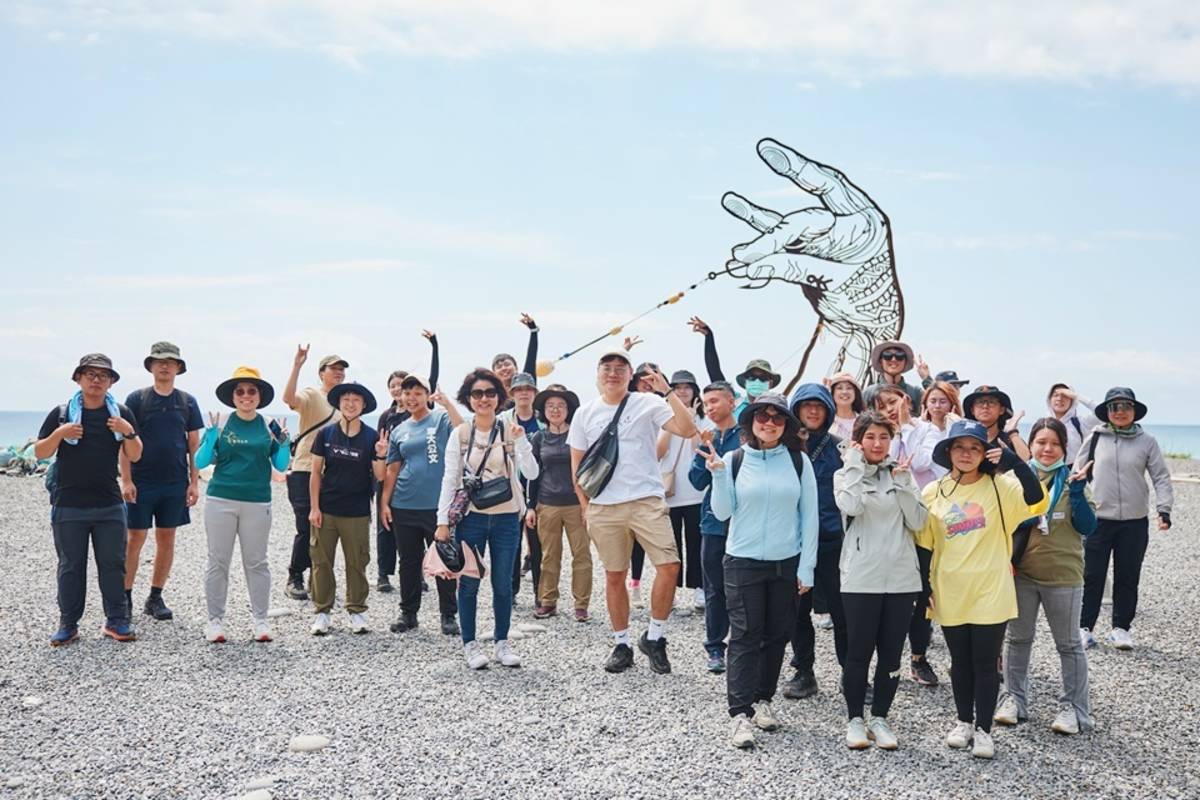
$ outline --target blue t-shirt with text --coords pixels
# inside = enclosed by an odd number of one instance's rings
[[[393,508],[413,510],[429,510],[437,508],[443,478],[446,448],[453,427],[445,411],[438,409],[432,411],[418,422],[409,418],[395,428],[389,438],[388,464],[403,462],[390,503]]]

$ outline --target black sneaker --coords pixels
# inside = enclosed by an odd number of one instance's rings
[[[923,686],[934,687],[938,686],[940,681],[935,671],[934,671],[927,658],[924,658],[911,661],[911,674],[914,681]]]
[[[309,599],[309,595],[304,586],[302,577],[289,578],[286,588],[285,593],[290,599],[303,601]]]
[[[634,662],[633,650],[628,645],[622,644],[617,644],[604,664],[604,668],[607,672],[614,673],[619,673],[623,672],[632,666]]]
[[[390,631],[394,633],[400,633],[416,629],[419,625],[416,614],[402,613],[389,627]]]
[[[376,585],[376,590],[382,593],[392,593],[394,589],[387,575],[379,575]]]
[[[460,634],[460,629],[457,623],[454,615],[441,615],[441,632],[448,636],[456,636]]]
[[[146,599],[143,610],[145,614],[151,616],[155,619],[161,621],[169,620],[173,619],[173,613],[171,609],[165,605],[161,595],[151,595]]]
[[[785,698],[792,699],[804,699],[817,693],[818,688],[814,672],[810,669],[805,671],[797,670],[793,678],[785,683],[782,693]]]
[[[661,674],[670,674],[671,666],[667,656],[666,649],[667,641],[665,637],[652,641],[648,639],[648,634],[644,632],[638,642],[639,650],[649,658],[651,671]]]

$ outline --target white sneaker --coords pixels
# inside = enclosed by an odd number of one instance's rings
[[[693,606],[696,611],[703,611],[706,604],[706,597],[703,588],[698,587],[694,591]]]
[[[974,732],[974,739],[973,743],[972,756],[976,758],[991,759],[994,757],[994,746],[991,734],[982,730],[977,727]]]
[[[814,614],[812,618],[815,627],[821,629],[830,629],[834,626],[830,614]]]
[[[213,618],[206,624],[205,633],[206,640],[210,643],[226,643],[226,638],[223,631],[223,619],[219,618]]]
[[[747,749],[752,748],[756,745],[754,726],[749,717],[744,714],[740,714],[733,718],[732,724],[731,737],[730,741],[733,746],[740,749]]]
[[[494,645],[494,655],[496,660],[504,667],[521,667],[521,658],[511,650],[507,640],[497,640]]]
[[[253,624],[253,640],[257,642],[271,642],[274,638],[268,622],[265,618],[260,620],[255,620]]]
[[[974,730],[973,724],[969,722],[956,721],[955,725],[946,737],[945,742],[950,748],[961,749],[966,748],[971,742]]]
[[[1018,724],[1019,712],[1017,703],[1015,699],[1011,694],[1006,692],[1001,698],[997,706],[993,716],[993,721],[999,724],[1013,726]]]
[[[777,730],[781,727],[781,723],[769,702],[764,700],[753,704],[754,712],[752,720],[753,724],[760,729],[766,731],[773,731]]]
[[[350,629],[353,634],[364,634],[368,632],[367,622],[364,614],[360,613],[355,613],[350,615]]]
[[[866,730],[863,719],[859,716],[848,721],[845,740],[848,748],[854,750],[860,750],[869,748],[871,743]]]
[[[631,586],[629,590],[629,594],[631,606],[635,608],[644,608],[644,603],[640,583],[639,585]]]
[[[1096,647],[1097,642],[1092,632],[1085,628],[1080,628],[1080,636],[1082,645],[1085,650]]]
[[[881,717],[873,717],[868,725],[867,736],[874,741],[877,747],[884,750],[896,750],[898,747],[898,740],[890,729],[885,718]]]
[[[1110,632],[1109,641],[1116,649],[1126,651],[1134,649],[1134,643],[1131,634],[1127,630],[1119,628],[1115,628]]]
[[[1063,706],[1050,727],[1056,733],[1067,735],[1073,735],[1078,734],[1080,730],[1077,713],[1073,707],[1069,706]]]
[[[316,614],[310,630],[311,634],[315,636],[322,636],[327,635],[330,631],[331,623],[331,619],[328,613],[321,612]]]
[[[484,669],[488,666],[489,660],[477,641],[472,641],[464,644],[464,655],[468,667],[473,670],[479,670]]]

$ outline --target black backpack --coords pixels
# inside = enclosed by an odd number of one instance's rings
[[[185,440],[187,437],[187,426],[190,415],[190,403],[192,399],[188,393],[179,389],[173,389],[177,402],[177,407],[183,423]],[[153,390],[152,386],[140,389],[137,396],[139,412],[133,412],[140,431],[144,427],[140,410],[144,410]]]

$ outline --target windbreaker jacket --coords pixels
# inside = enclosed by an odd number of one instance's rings
[[[689,482],[695,489],[704,491],[701,509],[700,531],[702,535],[726,536],[727,523],[716,518],[712,511],[711,502],[711,489],[712,483],[711,474],[708,470],[704,456],[695,454],[688,475]],[[740,448],[740,428],[735,425],[724,431],[713,430],[713,446],[717,454],[721,456]]]
[[[1119,436],[1106,426],[1101,424],[1082,443],[1077,458],[1081,461],[1087,459],[1093,437],[1098,437],[1092,469],[1093,480],[1092,493],[1098,519],[1111,520],[1132,520],[1148,516],[1149,490],[1144,476],[1148,471],[1154,486],[1157,513],[1170,514],[1173,503],[1173,489],[1168,468],[1156,439],[1137,425],[1137,433],[1132,436]]]
[[[813,464],[819,501],[820,540],[824,544],[841,543],[843,533],[841,516],[834,499],[833,476],[842,466],[842,459],[838,449],[839,439],[828,432],[836,413],[836,408],[829,392],[822,384],[806,383],[796,387],[789,400],[789,406],[795,413],[800,403],[809,400],[820,400],[828,409],[824,425],[820,430],[809,433],[806,445],[806,453]]]
[[[789,450],[781,446],[764,451],[742,446],[743,460],[736,481],[732,481],[732,453],[723,456],[725,467],[714,472],[711,499],[712,510],[716,518],[730,521],[725,550],[727,556],[766,561],[781,561],[800,554],[797,576],[803,585],[812,586],[817,553],[818,525],[817,488],[812,463],[804,455],[802,477],[798,479]]]
[[[844,540],[840,557],[841,591],[851,593],[904,593],[921,591],[922,584],[916,551],[915,535],[925,524],[928,514],[911,471],[893,472],[894,461],[889,456],[879,465],[868,464],[861,450],[846,446],[843,450],[844,466],[834,475],[834,488],[837,506],[847,518]]]

